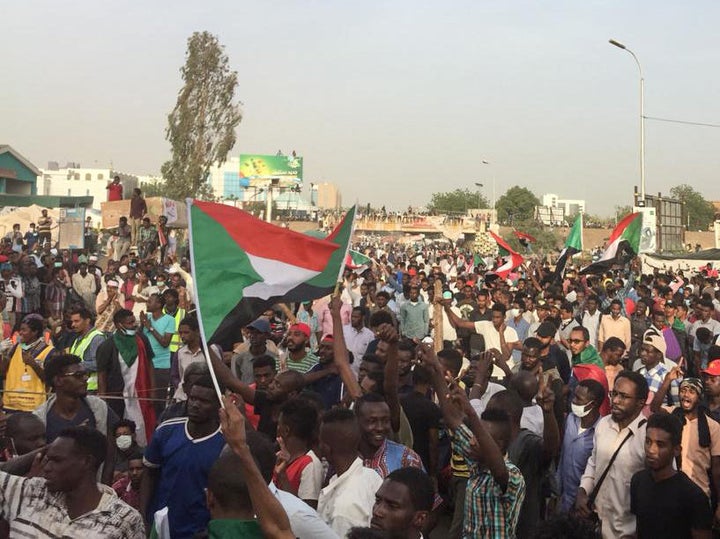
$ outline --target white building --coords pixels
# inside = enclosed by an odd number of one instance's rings
[[[322,183],[315,183],[311,184],[311,199],[312,203],[317,205],[320,209],[335,210],[340,209],[342,205],[341,193],[335,184],[326,182]]]
[[[41,195],[64,196],[93,196],[92,209],[101,211],[101,203],[107,200],[107,185],[115,175],[120,176],[123,186],[124,198],[130,198],[133,189],[139,185],[137,176],[118,172],[108,168],[86,168],[77,163],[69,163],[61,169],[57,163],[50,162],[47,169],[40,169],[41,174],[38,178],[37,193]]]
[[[586,209],[585,200],[560,199],[557,194],[544,194],[541,200],[542,206],[549,208],[560,208],[564,210],[564,215],[567,216],[575,215],[579,213],[585,213]]]

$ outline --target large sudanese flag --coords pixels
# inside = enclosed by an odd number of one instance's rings
[[[188,199],[191,260],[194,274],[198,315],[202,330],[208,341],[227,347],[238,339],[239,330],[276,303],[317,299],[332,292],[343,268],[354,223],[355,207],[351,208],[333,232],[325,239],[316,238],[267,223],[239,209],[227,205]]]
[[[567,263],[575,254],[582,252],[583,246],[583,216],[581,212],[577,217],[572,227],[566,240],[565,245],[556,263],[553,281],[557,283],[561,282],[564,275],[564,271]]]
[[[598,261],[594,262],[580,271],[581,274],[600,274],[610,270],[613,266],[626,264],[629,259],[639,254],[639,250],[642,228],[642,213],[632,213],[623,218],[617,225],[607,242],[607,247]]]

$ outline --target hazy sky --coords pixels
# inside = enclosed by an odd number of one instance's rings
[[[245,105],[234,154],[297,150],[305,159],[305,180],[338,183],[346,204],[358,200],[397,209],[426,203],[433,192],[485,183],[489,197],[494,176],[498,195],[513,185],[527,186],[538,195],[551,191],[565,198],[586,198],[589,213],[610,214],[614,206],[631,202],[632,186],[638,184],[639,77],[631,55],[608,44],[612,36],[636,52],[646,73],[646,115],[720,124],[720,32],[720,4],[716,1],[477,1],[214,1],[156,0],[117,2],[78,0],[56,1],[5,2],[0,29],[0,143],[8,143],[42,168],[49,160],[81,162],[85,166],[114,164],[117,170],[140,174],[157,172],[169,153],[164,134],[166,116],[175,104],[187,37],[196,29],[217,33],[239,75],[238,97]],[[674,184],[691,183],[710,199],[719,200],[720,130],[646,121],[646,173],[648,193],[667,192]]]

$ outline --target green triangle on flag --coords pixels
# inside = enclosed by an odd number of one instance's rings
[[[372,259],[362,253],[353,250],[349,250],[345,261],[345,265],[357,273],[362,273],[366,269],[372,264]]]
[[[203,334],[215,342],[220,341],[219,330],[222,326],[228,335],[255,318],[266,308],[280,301],[297,301],[321,297],[333,291],[336,283],[344,268],[344,261],[352,232],[355,212],[353,208],[328,238],[319,239],[262,221],[239,209],[227,205],[193,200],[188,200],[191,263],[195,282],[197,311]]]
[[[611,234],[606,244],[605,250],[599,259],[585,268],[581,270],[580,274],[595,273],[602,273],[617,264],[621,264],[626,263],[629,258],[639,254],[642,229],[642,213],[633,213],[624,217],[617,225]]]

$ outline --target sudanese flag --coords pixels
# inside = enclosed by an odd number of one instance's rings
[[[351,208],[333,232],[326,239],[320,239],[279,227],[256,218],[244,211],[227,205],[188,199],[191,257],[194,271],[198,317],[204,335],[212,342],[224,345],[232,342],[241,327],[249,323],[275,303],[304,301],[319,298],[332,292],[344,267],[355,216],[355,207]]]

